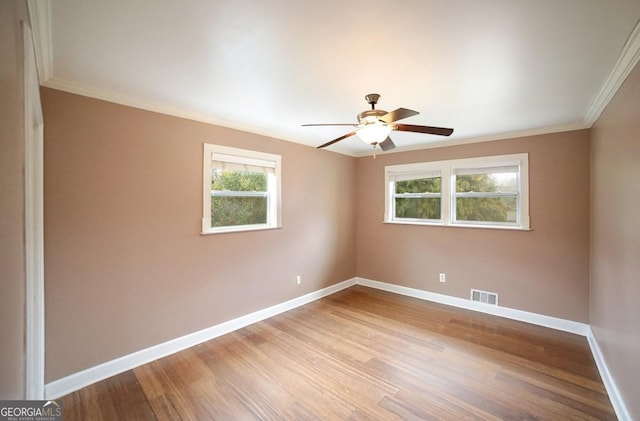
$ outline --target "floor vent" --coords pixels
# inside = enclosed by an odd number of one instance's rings
[[[473,289],[471,289],[471,300],[474,301],[485,303],[493,305],[498,305],[498,294],[490,292]]]

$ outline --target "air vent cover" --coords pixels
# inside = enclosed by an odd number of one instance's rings
[[[474,301],[485,303],[493,305],[498,305],[498,294],[496,293],[484,291],[473,289],[471,289],[471,300]]]

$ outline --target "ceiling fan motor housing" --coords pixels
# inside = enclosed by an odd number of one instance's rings
[[[382,124],[387,125],[378,119],[381,117],[388,113],[383,110],[379,110],[375,109],[375,105],[376,105],[381,95],[374,93],[365,95],[365,99],[371,106],[371,110],[364,111],[358,114],[357,118],[360,125]]]
[[[370,124],[374,124],[380,121],[379,118],[387,114],[384,110],[373,109],[371,110],[367,110],[362,112],[358,114],[357,119],[358,117],[358,122],[362,125]]]

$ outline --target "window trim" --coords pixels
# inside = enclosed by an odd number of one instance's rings
[[[201,234],[203,235],[238,232],[277,229],[282,227],[281,216],[281,155],[212,144],[203,143],[203,181],[202,188],[203,210],[201,224]],[[211,197],[213,193],[211,189],[211,177],[213,165],[213,154],[218,154],[219,160],[228,160],[228,162],[257,166],[273,167],[273,175],[268,182],[267,203],[267,224],[243,225],[220,227],[211,227]],[[240,195],[233,193],[229,194],[235,196],[247,196],[243,191]],[[274,190],[272,194],[268,194],[270,190]],[[250,192],[250,197],[256,194]]]
[[[385,166],[385,202],[384,223],[440,226],[518,230],[530,230],[529,203],[529,186],[528,153],[515,154],[426,162]],[[518,178],[519,187],[517,223],[499,223],[476,221],[455,221],[455,198],[456,194],[454,170],[467,169],[480,169],[506,166],[519,166]],[[396,219],[393,197],[393,178],[402,178],[403,174],[410,175],[415,174],[417,179],[420,173],[433,173],[439,171],[441,176],[441,219],[437,220],[405,219]]]

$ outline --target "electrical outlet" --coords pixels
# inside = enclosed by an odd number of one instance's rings
[[[439,281],[442,283],[446,282],[446,277],[445,273],[440,273],[439,276]]]
[[[297,285],[300,285],[302,281],[302,277],[299,275],[297,275],[296,280]]]

